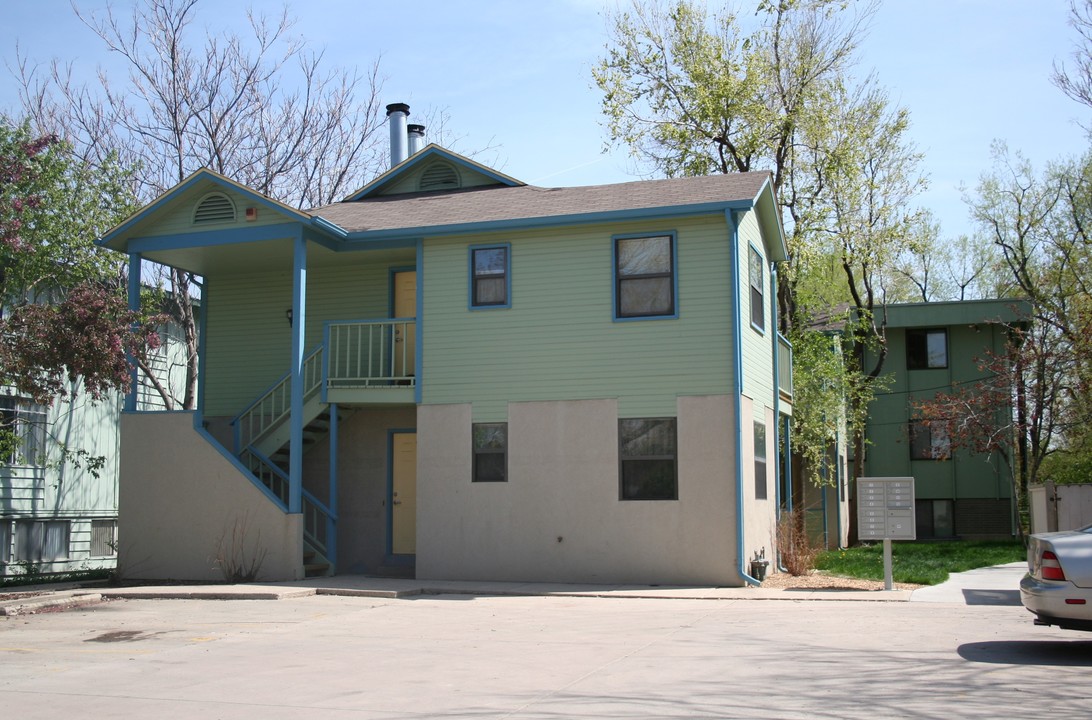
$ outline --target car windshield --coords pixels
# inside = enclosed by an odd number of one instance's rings
[[[1092,534],[1092,525],[1089,525],[1082,528],[1079,528],[1078,532],[1082,532]]]

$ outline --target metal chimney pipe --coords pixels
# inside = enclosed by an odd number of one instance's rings
[[[409,106],[404,103],[387,104],[387,115],[390,127],[390,162],[392,168],[404,161],[408,157],[407,148],[408,143],[407,130],[407,121],[409,114]]]
[[[414,155],[425,147],[425,126],[418,124],[407,124],[409,151],[409,157]]]

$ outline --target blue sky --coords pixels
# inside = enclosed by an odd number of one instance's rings
[[[608,183],[635,179],[634,170],[623,147],[602,153],[606,135],[590,73],[607,42],[604,10],[617,6],[615,0],[419,0],[413,3],[377,2],[373,0],[314,0],[293,3],[297,32],[315,47],[324,47],[330,65],[367,66],[379,54],[385,78],[383,102],[407,102],[413,110],[445,107],[462,151],[494,146],[480,159],[525,182],[549,186]],[[972,187],[990,164],[990,143],[999,138],[1040,166],[1053,159],[1081,152],[1089,143],[1076,121],[1092,122],[1092,111],[1069,100],[1049,82],[1053,61],[1067,58],[1076,37],[1067,24],[1068,1],[1061,0],[885,0],[859,53],[861,72],[874,71],[893,99],[911,109],[911,137],[923,154],[931,185],[918,199],[939,216],[945,237],[971,231],[960,187]],[[76,72],[119,71],[96,37],[75,18],[66,0],[1,0],[0,56],[8,65],[14,60],[16,42],[33,61],[45,63],[54,58],[74,61]],[[263,8],[262,1],[219,0],[202,5],[201,23],[241,24],[247,5]],[[0,67],[0,109],[11,111],[16,101],[11,73]],[[86,0],[79,6],[92,11],[106,6],[103,0]],[[118,0],[113,4],[124,9],[130,3]]]

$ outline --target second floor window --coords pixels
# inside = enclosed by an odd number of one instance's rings
[[[752,245],[749,249],[749,270],[750,304],[751,322],[754,327],[760,330],[764,330],[764,262],[759,252]]]
[[[506,307],[510,305],[509,298],[509,246],[500,246],[471,248],[471,308],[492,307]]]
[[[908,370],[929,369],[940,369],[948,367],[947,331],[943,329],[933,329],[929,330],[906,330],[906,361]]]
[[[614,239],[615,283],[615,318],[671,317],[676,315],[675,298],[674,236],[670,235],[644,237],[623,237]]]

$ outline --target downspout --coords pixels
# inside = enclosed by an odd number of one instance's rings
[[[835,439],[835,447],[836,499],[836,503],[837,511],[836,516],[837,546],[840,550],[843,546],[842,542],[842,492],[846,479],[842,469],[843,468],[840,450],[840,431],[836,430]]]
[[[737,546],[739,566],[737,571],[744,582],[759,587],[760,582],[748,574],[744,548],[744,494],[742,450],[742,424],[741,401],[743,391],[742,332],[742,305],[740,297],[740,267],[738,228],[734,211],[730,209],[725,211],[725,216],[729,229],[729,246],[731,261],[731,290],[733,295],[732,306],[734,310],[733,330],[734,338],[733,368],[735,396],[733,402],[734,424],[735,476],[737,487]]]
[[[771,264],[770,275],[771,292],[770,293],[771,323],[773,327],[773,405],[775,421],[774,430],[775,449],[781,447],[781,431],[782,421],[780,411],[780,347],[777,317],[777,300],[778,294],[776,265]],[[779,453],[775,453],[775,472],[777,479],[775,486],[776,510],[778,522],[782,518],[781,504],[781,474],[785,472],[786,486],[786,512],[792,514],[791,457],[788,453],[789,437],[788,417],[786,423],[784,439],[786,448],[784,457]],[[780,548],[777,548],[774,554],[779,572],[786,572],[787,568],[782,564]]]
[[[288,512],[292,514],[302,513],[302,480],[304,447],[303,438],[304,380],[303,374],[304,360],[304,342],[306,303],[306,243],[301,226],[294,240],[292,313],[292,348],[290,390],[290,440]]]
[[[128,284],[128,309],[135,314],[139,314],[141,307],[140,288],[142,268],[142,262],[140,253],[129,253]],[[135,359],[131,353],[127,352],[127,359],[130,370],[130,386],[124,401],[124,410],[128,412],[136,411],[139,380],[139,371]],[[136,330],[136,322],[132,327]]]

